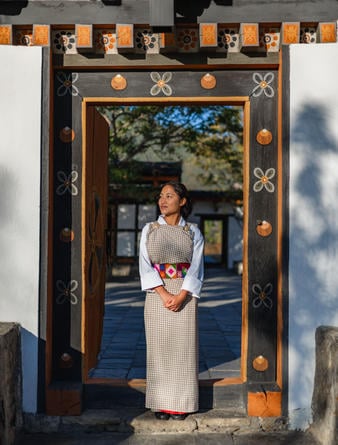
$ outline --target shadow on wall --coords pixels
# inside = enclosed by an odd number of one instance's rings
[[[15,267],[16,263],[12,260],[12,248],[11,239],[13,223],[15,220],[15,192],[16,188],[13,176],[10,171],[3,164],[0,167],[0,223],[1,227],[0,236],[0,307],[0,314],[2,314],[1,321],[8,320],[6,308],[8,309],[8,302],[5,307],[6,299],[6,294],[8,298],[10,290],[13,285],[11,278],[15,277],[18,278],[17,270],[15,274]],[[13,322],[18,320],[9,320]],[[13,273],[9,273],[11,269]]]
[[[315,357],[315,328],[321,324],[337,324],[338,254],[338,169],[338,156],[337,143],[329,125],[330,111],[318,103],[305,103],[297,117],[291,130],[290,159],[290,225],[289,288],[290,307],[289,312],[290,334],[290,378],[298,382],[293,389],[293,403],[300,407],[309,406],[313,384]],[[299,369],[302,369],[302,379],[299,378]]]

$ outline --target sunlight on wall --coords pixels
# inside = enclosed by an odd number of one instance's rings
[[[290,201],[289,314],[289,405],[291,425],[296,428],[304,428],[311,420],[311,403],[315,365],[315,329],[321,325],[329,325],[338,326],[337,306],[338,286],[338,275],[337,271],[338,257],[338,135],[337,131],[338,111],[338,88],[336,77],[338,66],[338,44],[325,44],[316,46],[294,45],[290,46],[290,124],[291,128],[290,141]]]
[[[6,46],[0,46],[0,58],[2,62],[0,73],[0,138],[0,219],[1,223],[0,244],[0,320],[20,323],[21,327],[23,378],[23,410],[30,412],[36,412],[37,383],[38,305],[39,273],[40,200],[41,102],[41,48],[33,48]]]

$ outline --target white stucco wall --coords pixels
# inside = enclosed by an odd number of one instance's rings
[[[37,395],[37,358],[38,310],[39,257],[40,193],[40,169],[41,91],[41,67],[42,55],[41,48],[33,48],[6,46],[0,46],[0,191],[0,321],[18,322],[22,326],[23,374],[23,409],[27,412],[35,412]]]
[[[338,83],[337,79],[338,65],[338,44],[320,44],[318,45],[294,45],[290,47],[290,192],[290,232],[289,295],[290,299],[289,314],[289,406],[291,426],[304,429],[311,420],[311,403],[315,366],[315,329],[321,325],[338,326]]]

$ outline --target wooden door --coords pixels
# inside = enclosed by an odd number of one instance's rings
[[[97,110],[95,106],[91,105],[86,108],[86,137],[84,159],[85,202],[84,209],[84,264],[83,279],[85,319],[83,336],[84,340],[84,380],[88,375],[89,370],[95,367],[100,350],[103,324],[106,269],[106,250],[105,243],[107,219],[108,164],[109,128],[107,121]]]

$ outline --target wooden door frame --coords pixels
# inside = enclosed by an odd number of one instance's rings
[[[244,213],[243,236],[243,268],[242,309],[241,364],[241,371],[240,376],[211,380],[205,380],[200,382],[201,385],[213,385],[217,381],[218,386],[229,384],[243,384],[246,380],[247,344],[248,331],[247,314],[247,259],[248,195],[249,191],[248,183],[248,169],[250,106],[250,102],[249,97],[209,97],[201,99],[201,97],[184,97],[166,98],[165,105],[191,105],[202,104],[206,106],[215,104],[224,105],[243,106],[243,112],[243,191]],[[124,105],[144,105],[163,104],[163,99],[157,99],[144,97],[138,98],[132,97],[123,99],[108,99],[103,97],[83,98],[82,111],[83,130],[86,128],[86,114],[87,107],[93,106]],[[127,385],[132,388],[146,385],[146,379],[133,379],[126,381],[119,379],[109,379],[91,378],[85,373],[86,369],[83,367],[83,382],[95,384],[104,383],[108,381],[112,384],[121,385]],[[84,343],[86,327],[84,322],[82,324],[83,353],[87,348]],[[85,264],[85,259],[82,255],[82,264]],[[84,164],[82,169],[87,170]],[[82,201],[85,202],[85,196]],[[83,363],[87,360],[84,358]]]
[[[270,66],[262,65],[258,67],[240,66],[233,75],[234,67],[215,67],[213,72],[210,67],[171,67],[182,83],[177,83],[177,90],[184,89],[185,73],[196,79],[210,72],[221,79],[220,84],[224,90],[223,95],[214,95],[209,91],[201,90],[201,95],[192,97],[179,94],[171,97],[147,97],[109,89],[108,80],[117,72],[113,70],[70,68],[55,69],[51,79],[52,91],[53,140],[52,149],[54,162],[51,186],[53,207],[49,223],[53,230],[52,255],[54,267],[49,276],[48,312],[49,316],[46,344],[46,412],[50,414],[79,414],[82,409],[82,387],[85,380],[83,373],[83,350],[84,310],[82,290],[79,286],[79,307],[73,307],[65,298],[63,307],[57,305],[59,295],[67,295],[70,279],[74,276],[81,280],[83,272],[74,259],[74,251],[82,256],[83,227],[77,226],[72,217],[83,204],[83,190],[79,193],[81,201],[72,196],[72,179],[81,176],[84,167],[81,162],[83,114],[78,112],[88,106],[112,103],[134,103],[145,104],[216,103],[243,105],[245,110],[244,127],[244,144],[248,159],[244,162],[245,192],[248,197],[245,203],[244,244],[248,246],[249,232],[251,239],[255,236],[255,247],[270,243],[276,255],[276,261],[270,269],[264,272],[264,266],[253,263],[251,246],[245,248],[243,287],[243,297],[242,361],[240,382],[247,385],[248,415],[282,415],[282,328],[282,208],[281,82],[280,65]],[[275,183],[277,190],[274,206],[267,210],[272,219],[273,237],[256,237],[257,227],[253,203],[249,204],[253,184],[258,179],[252,174],[253,166],[265,162],[273,163],[277,176]],[[268,356],[260,348],[260,342],[252,343],[251,336],[257,326],[263,323],[263,337],[258,336],[258,340],[268,337],[270,331],[261,315],[254,311],[249,301],[257,297],[262,311],[267,308],[263,304],[267,295],[275,308],[268,318],[273,320],[274,343]],[[264,120],[272,119],[273,150],[268,150],[270,144],[259,138],[259,133],[264,130]],[[245,84],[234,82],[234,89],[241,91],[247,89],[248,95],[239,94],[234,96],[229,94],[231,81],[236,75],[245,78]],[[147,67],[146,71],[126,70],[121,74],[127,77],[148,75],[151,70]],[[265,289],[266,279],[273,289],[273,295],[257,294],[257,289]],[[60,320],[65,322],[65,332],[57,339]],[[273,101],[264,100],[270,96],[265,91],[277,92]],[[255,198],[260,207],[272,197],[265,194],[262,205]],[[66,255],[67,260],[60,269],[61,255]],[[94,85],[94,77],[100,76],[102,81]],[[74,236],[73,240],[67,239],[70,229]],[[64,228],[67,232],[60,243]],[[155,67],[160,71],[169,71],[160,67]],[[73,184],[77,192],[79,185]],[[60,200],[66,195],[67,199]]]

